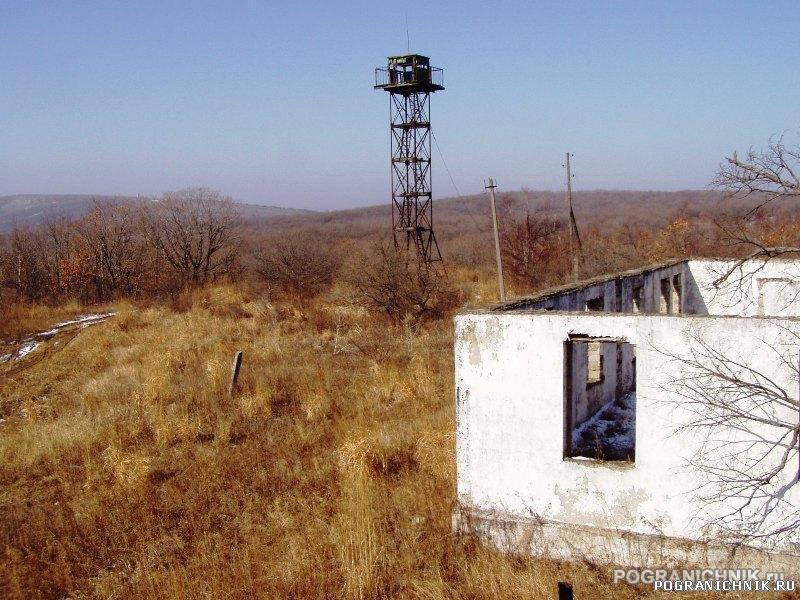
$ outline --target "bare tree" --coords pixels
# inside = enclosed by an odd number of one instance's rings
[[[563,254],[564,223],[545,214],[529,213],[521,220],[516,220],[504,228],[501,241],[503,254],[508,272],[518,283],[530,286],[536,286],[546,283],[551,283],[553,262],[564,262],[562,269],[568,269],[566,261],[555,261],[559,254]],[[506,219],[507,223],[510,215]]]
[[[689,412],[689,420],[678,427],[700,437],[703,443],[690,465],[705,479],[696,491],[704,505],[716,507],[714,524],[733,537],[741,539],[780,538],[800,526],[800,506],[790,493],[800,491],[798,464],[798,445],[800,441],[800,403],[796,389],[800,371],[797,358],[797,348],[800,338],[797,332],[784,329],[781,336],[762,341],[764,351],[761,357],[772,356],[772,363],[768,369],[742,357],[731,348],[724,348],[703,338],[699,333],[692,336],[689,351],[684,355],[668,354],[669,358],[679,364],[679,376],[671,377],[664,385],[666,390],[679,398],[677,410]]]
[[[88,274],[95,287],[94,300],[106,300],[121,294],[132,295],[136,293],[139,280],[145,275],[144,270],[145,240],[142,234],[141,223],[132,207],[124,205],[111,205],[98,203],[88,215],[77,224],[77,243],[88,267]]]
[[[15,228],[9,236],[7,252],[3,260],[6,265],[3,269],[9,278],[7,284],[16,290],[17,295],[28,300],[39,300],[46,297],[50,289],[50,285],[41,231],[24,228]]]
[[[748,259],[761,258],[767,261],[777,257],[797,254],[800,250],[800,244],[777,245],[765,242],[751,232],[747,224],[747,220],[771,202],[780,199],[800,199],[800,147],[787,147],[782,136],[770,140],[766,150],[758,151],[750,148],[745,159],[740,159],[736,151],[720,165],[712,184],[717,187],[730,191],[733,195],[748,196],[754,195],[758,203],[746,213],[738,226],[720,226],[728,236],[730,242],[745,248],[746,255],[732,266],[728,272],[722,274],[715,284],[719,286],[728,282]]]
[[[748,195],[757,193],[761,200],[756,209],[775,199],[790,197],[800,197],[800,180],[797,175],[800,171],[800,147],[787,147],[784,143],[783,136],[771,139],[766,150],[758,152],[751,148],[744,160],[740,159],[736,152],[721,165],[713,182],[718,187],[730,190],[736,193]]]
[[[185,283],[193,285],[201,285],[214,279],[231,268],[237,256],[236,245],[239,235],[239,220],[230,198],[222,196],[217,192],[201,188],[193,188],[165,194],[157,203],[154,227],[156,242],[166,260]]]
[[[47,224],[44,228],[44,239],[48,269],[54,294],[59,295],[67,291],[66,286],[64,268],[74,252],[74,227],[68,220],[63,217]]]

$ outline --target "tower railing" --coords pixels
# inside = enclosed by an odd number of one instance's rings
[[[444,87],[443,76],[443,69],[434,67],[430,67],[431,75],[431,82],[432,84]]]
[[[430,84],[443,87],[443,69],[435,67],[431,67],[427,69],[418,69],[416,71],[407,71],[385,67],[379,67],[375,69],[375,87],[382,87],[390,85],[415,84]],[[422,80],[414,75],[424,73],[429,77]]]
[[[375,69],[375,87],[378,87],[388,85],[389,81],[389,69],[385,67],[379,67]]]

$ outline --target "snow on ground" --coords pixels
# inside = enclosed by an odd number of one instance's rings
[[[54,327],[46,331],[35,334],[23,340],[16,352],[6,355],[0,357],[0,363],[22,359],[41,345],[42,341],[49,339],[68,328],[73,327],[83,329],[90,326],[104,321],[115,314],[113,311],[106,313],[100,313],[83,315],[75,319],[56,324]]]
[[[611,460],[633,460],[635,450],[635,418],[636,394],[632,393],[621,399],[612,401],[606,404],[585,422],[572,431],[572,452],[573,456]]]
[[[40,342],[34,340],[30,340],[23,343],[18,350],[15,357],[15,360],[19,360],[32,352],[40,345]]]
[[[114,311],[108,313],[88,314],[73,320],[63,322],[56,325],[51,329],[47,331],[39,333],[36,337],[50,337],[56,334],[63,329],[72,325],[78,324],[82,328],[84,328],[102,321],[114,315]]]

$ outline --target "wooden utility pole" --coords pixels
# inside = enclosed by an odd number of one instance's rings
[[[500,301],[505,303],[506,299],[502,263],[496,207],[495,192],[496,185],[491,177],[488,186],[485,188],[489,190],[489,195],[491,206],[493,222],[494,236],[499,287]]]
[[[569,250],[572,267],[572,275],[573,281],[577,281],[578,275],[579,254],[582,254],[582,245],[579,234],[573,208],[571,178],[570,157],[570,153],[566,152],[566,170],[567,198],[568,202],[570,223],[569,240]]]

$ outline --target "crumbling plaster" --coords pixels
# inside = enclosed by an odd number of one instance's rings
[[[714,537],[715,508],[701,505],[695,496],[700,476],[687,466],[703,441],[694,433],[678,429],[691,418],[665,382],[681,374],[682,366],[663,354],[688,351],[696,335],[756,365],[797,393],[796,375],[765,352],[764,343],[784,341],[795,346],[800,323],[792,319],[753,319],[729,317],[631,315],[607,313],[568,313],[533,311],[483,312],[461,314],[456,317],[455,370],[457,397],[457,488],[460,507],[480,513],[493,512],[522,519],[541,519],[555,523],[700,541]],[[624,339],[635,345],[637,362],[636,463],[609,463],[563,458],[564,414],[564,341],[574,334]],[[795,488],[787,500],[797,503],[800,499]],[[701,284],[713,275],[707,271],[701,273]]]
[[[660,313],[661,280],[681,276],[681,308],[672,311],[676,314],[745,316],[787,316],[800,314],[800,287],[795,287],[792,282],[800,282],[800,260],[749,261],[738,268],[736,261],[712,259],[692,259],[685,261],[665,264],[596,279],[586,283],[560,288],[508,304],[512,308],[524,310],[539,309],[577,312],[586,310],[587,301],[603,297],[603,312],[633,312],[633,289],[640,285],[643,291],[641,313],[656,314]],[[761,302],[762,285],[765,280],[775,282],[786,281],[783,301],[778,308]],[[731,276],[720,282],[729,271]]]

